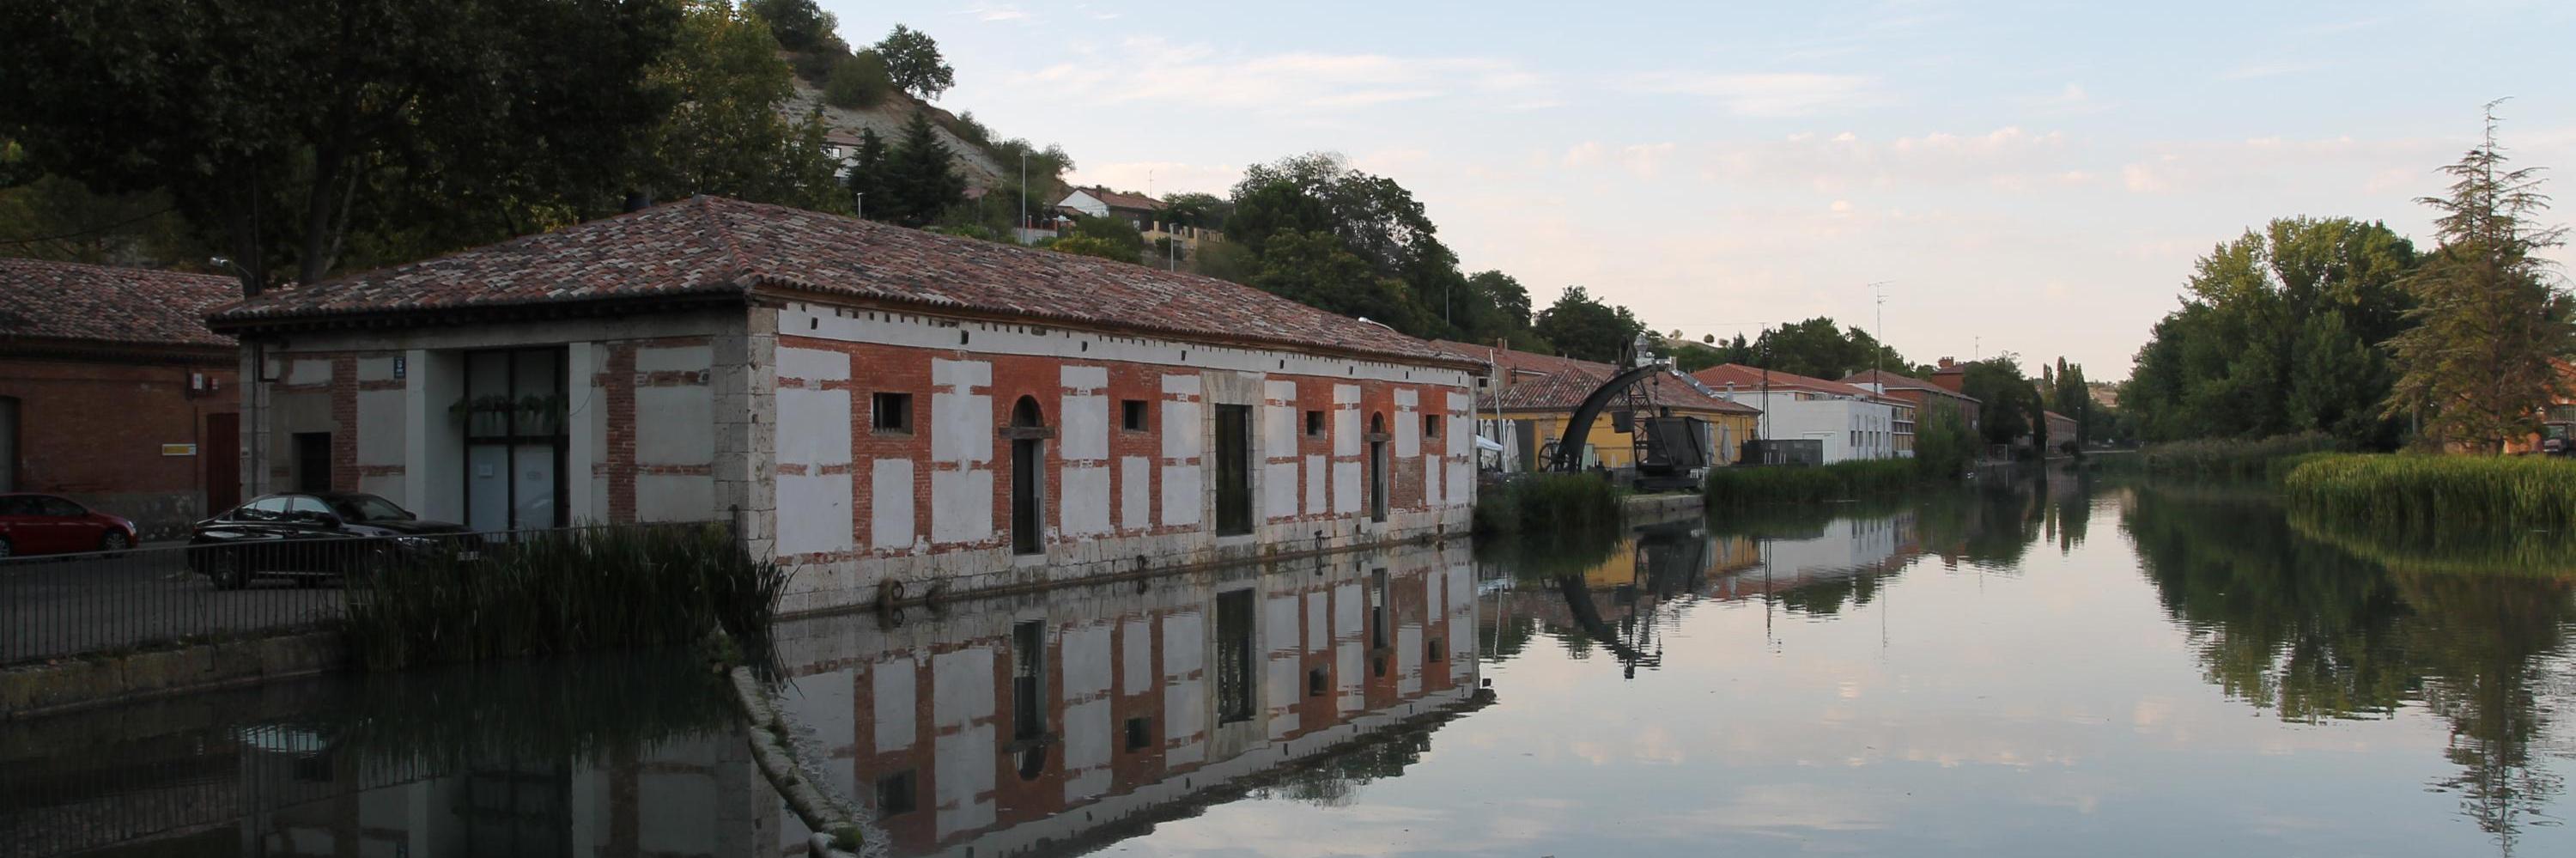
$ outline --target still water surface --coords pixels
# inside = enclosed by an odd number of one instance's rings
[[[2576,855],[2562,776],[2576,761],[2576,733],[2563,723],[2576,703],[2576,575],[2516,541],[2405,547],[2293,521],[2260,492],[2055,477],[1887,504],[1762,510],[1540,545],[1430,546],[964,603],[944,611],[792,621],[777,636],[790,720],[824,784],[878,815],[871,835],[885,855],[1660,855],[1858,853],[1901,855]],[[750,768],[718,691],[649,658],[316,684],[0,729],[0,836],[24,854],[779,855],[804,836]]]

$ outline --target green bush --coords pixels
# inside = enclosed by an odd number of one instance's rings
[[[2237,478],[2265,477],[2273,460],[2294,456],[2333,451],[2339,447],[2335,437],[2321,433],[2309,432],[2256,439],[2207,439],[2152,445],[2140,453],[2144,468],[2152,473],[2179,476]]]
[[[1515,478],[1489,490],[1479,492],[1474,514],[1475,530],[1481,534],[1517,532],[1580,531],[1614,528],[1622,522],[1622,503],[1618,490],[1600,475],[1588,473],[1538,473]]]
[[[517,542],[487,543],[480,561],[403,564],[352,580],[345,630],[359,663],[376,670],[533,657],[597,650],[694,645],[718,627],[755,646],[764,640],[788,574],[774,563],[752,560],[721,526],[587,527],[541,533]]]
[[[1705,485],[1705,502],[1708,507],[1739,506],[1755,503],[1796,503],[1852,499],[1915,487],[1927,481],[1922,468],[1910,459],[1880,459],[1842,462],[1823,466],[1742,466],[1711,469]]]
[[[855,54],[841,57],[832,62],[823,85],[824,98],[827,103],[844,108],[862,108],[878,104],[895,89],[882,57],[871,51],[861,51]]]
[[[2461,528],[2564,530],[2576,521],[2576,461],[2556,458],[2372,454],[2348,454],[2308,458],[2282,476],[2282,491],[2294,510],[2340,523],[2386,528],[2430,530]]]

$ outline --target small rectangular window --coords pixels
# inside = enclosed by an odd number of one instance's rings
[[[1309,410],[1304,412],[1305,416],[1305,434],[1310,437],[1320,437],[1324,435],[1325,429],[1324,411],[1318,410]]]
[[[1425,438],[1439,438],[1441,419],[1440,415],[1424,415],[1423,432]]]
[[[909,434],[913,431],[912,394],[879,392],[872,395],[872,427],[876,432]]]
[[[1145,400],[1130,399],[1122,401],[1122,428],[1127,431],[1148,432],[1149,418],[1149,403]]]
[[[1152,745],[1151,730],[1151,721],[1149,717],[1139,716],[1127,719],[1125,728],[1126,750],[1131,752],[1143,750]]]
[[[879,815],[890,816],[911,812],[916,809],[915,773],[910,769],[878,779],[877,784],[877,803]]]

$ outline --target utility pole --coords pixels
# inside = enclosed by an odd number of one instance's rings
[[[1026,155],[1026,150],[1022,149],[1019,154],[1019,211],[1012,238],[1015,243],[1024,243],[1022,231],[1029,227],[1027,212]]]
[[[864,220],[863,192],[854,192],[854,215],[860,219]]]

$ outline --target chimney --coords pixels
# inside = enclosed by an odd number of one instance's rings
[[[1938,359],[1938,367],[1945,370],[1953,368],[1955,364],[1953,357],[1945,356]]]

